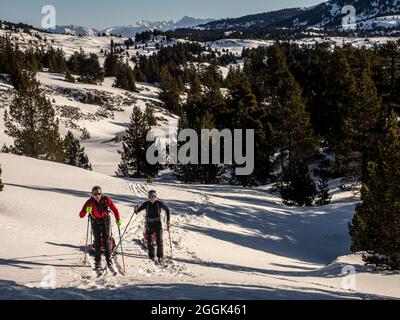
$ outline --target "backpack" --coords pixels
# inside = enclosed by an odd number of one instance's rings
[[[148,217],[149,207],[150,202],[147,202],[146,215],[146,222],[150,222],[161,221],[161,212],[160,207],[158,201],[156,202],[157,206],[158,216],[157,218],[150,218]]]
[[[100,205],[99,203],[101,210],[102,208],[101,212],[98,213],[101,214],[106,211],[108,215],[103,218],[96,218],[96,220],[101,220],[109,218],[110,209],[109,206],[109,201],[110,201],[109,197],[103,195],[100,201]],[[97,206],[94,199],[92,199],[92,204],[90,205],[94,206],[92,207]]]

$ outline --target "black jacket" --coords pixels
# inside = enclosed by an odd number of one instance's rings
[[[152,204],[148,201],[144,202],[138,209],[138,213],[146,209],[147,213],[146,214],[146,219],[151,219],[151,220],[155,219],[160,218],[161,210],[162,209],[166,210],[167,217],[167,221],[170,221],[170,211],[168,207],[161,201],[157,200],[154,204]]]

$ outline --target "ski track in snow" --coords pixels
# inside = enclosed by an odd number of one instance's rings
[[[154,265],[154,263],[147,258],[147,251],[140,244],[140,240],[143,235],[143,230],[145,223],[144,215],[140,215],[139,219],[133,221],[126,232],[123,241],[123,248],[127,271],[124,275],[121,251],[119,247],[118,253],[114,259],[114,263],[118,270],[118,276],[113,276],[108,272],[103,276],[98,278],[95,271],[93,262],[90,262],[90,267],[81,268],[73,273],[74,277],[80,280],[69,284],[64,288],[73,287],[89,290],[100,289],[109,289],[116,288],[133,283],[139,284],[145,280],[157,281],[158,279],[167,280],[186,280],[192,278],[196,278],[196,273],[190,270],[190,268],[184,264],[171,259],[171,251],[169,243],[168,233],[164,229],[164,237],[165,267],[161,268]],[[199,225],[206,225],[203,220],[204,216],[202,212],[209,203],[209,197],[203,193],[195,197],[196,206],[191,211],[198,216],[182,215],[174,216],[174,226],[171,231],[171,236],[174,256],[190,258],[196,260],[198,258],[194,252],[184,245],[187,232],[179,228],[180,225],[190,224],[195,223]],[[149,188],[148,184],[142,183],[127,183],[127,189],[135,196],[146,199]],[[139,267],[134,264],[126,263],[131,259],[140,260]],[[88,259],[93,260],[94,256]],[[166,217],[163,218],[165,223]]]

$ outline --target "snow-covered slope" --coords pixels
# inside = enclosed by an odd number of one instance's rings
[[[137,84],[140,93],[133,93],[113,87],[114,78],[106,78],[102,85],[90,85],[79,83],[71,83],[64,81],[64,75],[48,73],[38,73],[38,78],[48,98],[56,110],[56,114],[60,121],[60,130],[63,137],[68,131],[72,131],[75,137],[80,137],[84,128],[89,132],[91,139],[80,142],[82,143],[95,171],[114,176],[120,162],[118,151],[122,146],[121,142],[114,140],[124,134],[134,107],[139,107],[143,112],[147,106],[152,109],[158,121],[158,127],[163,128],[167,131],[169,122],[176,127],[178,119],[159,107],[158,89],[153,86],[142,84]],[[3,93],[3,98],[0,102],[0,145],[13,143],[11,139],[4,134],[4,124],[3,118],[4,112],[11,102],[14,92],[13,87],[2,85],[0,89]],[[97,98],[102,103],[86,101],[89,96]]]
[[[0,298],[67,299],[103,298],[114,299],[182,299],[186,298],[209,299],[330,299],[335,298],[346,299],[400,297],[400,273],[373,272],[362,265],[358,254],[335,259],[349,253],[349,238],[347,234],[347,224],[353,213],[355,200],[350,193],[341,193],[335,188],[333,202],[329,206],[316,208],[289,208],[282,205],[279,198],[259,190],[228,186],[187,186],[165,181],[156,182],[151,187],[140,181],[127,181],[59,164],[10,155],[0,154],[5,189],[0,195]],[[77,218],[79,211],[93,185],[103,185],[104,192],[113,198],[121,212],[124,228],[132,213],[132,206],[145,199],[147,188],[155,188],[172,209],[172,227],[173,259],[165,270],[157,270],[146,258],[146,254],[138,244],[143,228],[143,215],[135,216],[123,243],[127,272],[125,276],[96,280],[90,267],[83,267],[86,220]],[[343,289],[342,267],[349,264],[356,267],[356,291]],[[49,270],[47,266],[55,266],[56,290],[47,290],[40,287],[43,279]],[[170,257],[168,233],[164,232],[166,256]],[[122,260],[118,255],[117,267],[121,272]]]
[[[121,143],[114,140],[123,134],[129,122],[133,108],[137,106],[144,111],[146,107],[150,107],[158,119],[158,126],[162,128],[167,126],[168,122],[172,120],[172,125],[177,125],[177,118],[162,108],[158,96],[159,89],[152,85],[137,83],[138,93],[133,93],[113,87],[114,78],[106,78],[101,85],[88,85],[81,83],[71,83],[64,81],[64,75],[39,72],[38,78],[47,96],[53,105],[60,120],[60,129],[63,136],[69,129],[76,137],[80,137],[83,129],[87,128],[92,138],[81,143],[84,146],[95,171],[110,175],[114,175],[120,161],[118,151],[121,147]],[[83,37],[55,34],[48,34],[36,31],[30,33],[14,32],[10,34],[5,30],[0,30],[0,36],[8,34],[14,42],[24,51],[33,45],[37,47],[47,47],[51,45],[56,48],[61,48],[67,57],[78,51],[82,48],[86,54],[95,52],[99,57],[100,63],[104,62],[105,57],[104,52],[108,50],[112,39],[117,43],[122,43],[127,38],[105,37]],[[0,146],[12,144],[12,140],[4,134],[4,123],[3,118],[4,112],[11,102],[14,94],[12,86],[0,82]],[[139,50],[141,54],[151,54],[155,48],[156,41],[148,43],[146,49],[129,49],[131,56],[135,55]],[[169,46],[177,42],[168,42]],[[90,101],[89,97],[95,98]],[[134,63],[130,62],[132,68]]]
[[[56,28],[46,30],[49,32],[60,34],[72,35],[79,36],[87,36],[92,37],[97,35],[98,31],[96,29],[85,27],[72,25],[68,25],[66,26],[56,26]]]

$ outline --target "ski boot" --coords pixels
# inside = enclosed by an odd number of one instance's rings
[[[108,261],[107,259],[107,267],[109,271],[110,271],[113,276],[116,276],[117,274],[116,270],[115,270],[113,262],[110,258]]]
[[[97,277],[101,277],[103,275],[104,271],[104,270],[101,265],[101,262],[96,262],[95,265],[95,271],[97,275]]]

